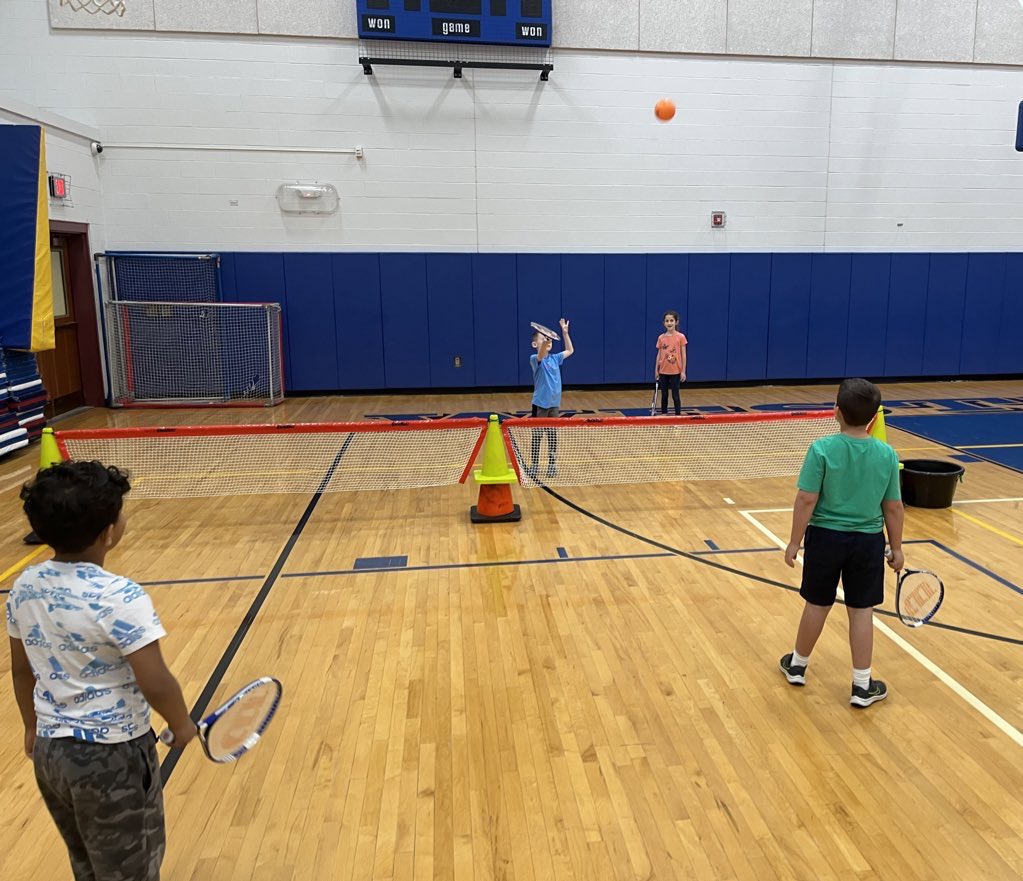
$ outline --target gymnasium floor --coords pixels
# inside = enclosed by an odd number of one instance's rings
[[[950,510],[907,510],[907,561],[942,575],[949,593],[935,625],[911,631],[892,618],[890,600],[878,617],[874,669],[892,688],[890,700],[861,713],[848,707],[849,663],[843,611],[837,609],[814,656],[806,689],[791,689],[777,670],[777,658],[790,649],[799,612],[798,573],[785,567],[778,545],[787,537],[794,479],[514,491],[524,518],[515,525],[470,526],[471,486],[418,491],[129,502],[129,534],[106,564],[147,585],[169,633],[164,650],[192,705],[209,707],[255,675],[274,674],[285,683],[285,705],[260,748],[235,766],[213,766],[195,749],[164,763],[169,842],[164,879],[331,879],[749,879],[900,879],[1010,879],[1023,877],[1023,664],[1023,563],[1022,382],[886,384],[889,438],[903,458],[962,458],[968,471]],[[91,411],[57,427],[317,421],[522,410],[529,395],[293,398],[274,410]],[[8,651],[0,649],[0,879],[70,879],[65,852],[35,790],[10,689]],[[814,386],[686,390],[685,404],[705,410],[827,406],[834,388]],[[0,462],[1,591],[25,561],[17,487],[33,472],[35,449]],[[567,392],[564,407],[596,412],[646,412],[643,392]]]

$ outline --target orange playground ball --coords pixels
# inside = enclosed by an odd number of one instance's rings
[[[655,104],[655,114],[658,119],[664,122],[669,121],[675,116],[676,108],[674,102],[666,98],[662,98]]]

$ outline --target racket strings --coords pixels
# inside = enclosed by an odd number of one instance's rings
[[[943,590],[940,580],[934,574],[921,572],[907,575],[901,584],[898,597],[899,613],[904,618],[917,621],[925,621],[936,611],[941,602]]]
[[[213,759],[223,759],[251,746],[251,742],[259,736],[274,712],[278,697],[276,688],[270,683],[244,695],[211,724],[206,733],[206,746]]]

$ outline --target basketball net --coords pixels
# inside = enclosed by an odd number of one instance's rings
[[[122,17],[126,10],[124,0],[60,0],[60,6],[69,6],[73,12],[84,11],[90,14],[102,13],[108,15],[116,14]]]

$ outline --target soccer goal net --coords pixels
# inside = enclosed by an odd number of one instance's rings
[[[149,405],[274,405],[284,397],[281,349],[281,308],[276,304],[194,303],[163,301],[113,301],[105,304],[105,322],[112,404],[116,406]]]

